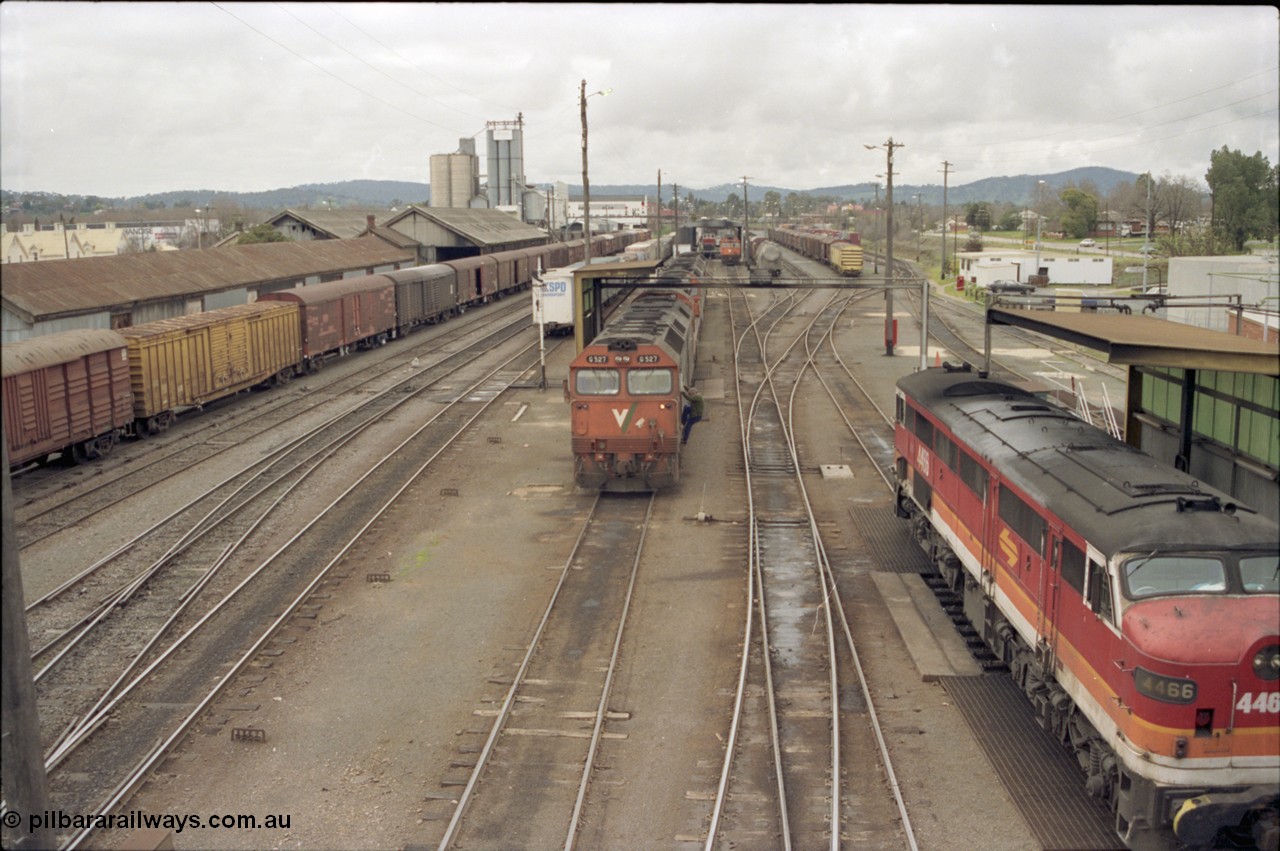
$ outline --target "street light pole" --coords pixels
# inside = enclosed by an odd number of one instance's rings
[[[594,92],[589,95],[585,92],[586,84],[586,79],[581,81],[580,96],[580,109],[582,133],[582,171],[584,202],[584,224],[585,260],[589,265],[591,258],[590,204],[589,191],[588,164],[588,131],[586,102],[588,97],[598,95],[605,96],[612,92],[611,88]]]
[[[585,92],[586,82],[584,78],[581,82],[580,97],[580,111],[582,134],[582,172],[584,207],[583,226],[585,262],[589,265],[591,258],[590,211],[588,165],[588,131],[586,101],[587,96]]]

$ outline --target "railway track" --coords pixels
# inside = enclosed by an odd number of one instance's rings
[[[536,367],[537,344],[514,338],[494,366],[476,363],[472,376],[463,383],[456,366],[448,390],[430,385],[414,388],[414,393],[449,397],[432,417],[412,417],[412,430],[376,462],[353,459],[361,472],[351,483],[329,483],[304,496],[293,511],[302,528],[265,526],[258,540],[193,596],[178,592],[196,575],[212,575],[225,559],[189,564],[186,578],[146,590],[127,609],[135,609],[153,597],[152,615],[117,610],[99,623],[120,623],[114,632],[94,630],[89,634],[103,637],[100,651],[77,650],[66,659],[83,658],[83,666],[59,664],[56,683],[44,683],[46,703],[74,703],[79,712],[64,711],[58,722],[73,716],[47,757],[53,805],[70,812],[105,813],[126,800],[145,776],[197,721],[238,672],[248,666],[290,615],[298,610],[370,528],[455,441],[469,433],[470,425],[511,386]],[[248,536],[240,530],[222,538],[227,554]],[[104,689],[101,670],[119,671],[124,670]],[[332,455],[333,436],[322,439],[321,457]],[[86,841],[87,832],[66,837],[69,848]],[[353,433],[386,421],[385,417],[354,426]],[[154,629],[140,629],[138,621],[164,622]],[[338,497],[328,502],[328,495],[345,486]],[[113,653],[118,661],[110,664],[103,655]],[[403,395],[388,391],[383,398]],[[112,790],[104,801],[101,790]]]
[[[380,352],[363,352],[352,359],[265,394],[242,394],[210,404],[205,416],[181,421],[179,427],[137,443],[137,452],[116,452],[96,464],[70,469],[55,466],[35,467],[14,478],[17,529],[21,548],[27,549],[118,505],[123,500],[158,486],[196,465],[231,454],[246,444],[272,434],[283,425],[351,392],[364,392],[384,380],[391,380],[416,360],[445,356],[491,325],[506,327],[528,317],[521,298],[482,312],[476,311],[443,326],[437,335],[416,334],[403,339],[408,345],[392,344]]]
[[[619,716],[609,711],[610,695],[654,501],[651,495],[600,495],[589,513],[544,613],[498,707],[486,736],[466,749],[479,752],[471,762],[469,774],[438,847],[503,847],[513,843],[513,826],[520,825],[519,846],[574,848],[587,802],[594,766],[607,723]]]
[[[749,536],[748,597],[752,602],[744,630],[742,664],[725,759],[706,837],[706,848],[767,845],[784,848],[840,848],[847,824],[863,824],[872,805],[847,790],[846,773],[879,777],[880,765],[893,777],[885,748],[873,759],[861,747],[852,766],[842,761],[855,738],[841,727],[846,716],[866,718],[876,738],[883,742],[868,695],[856,702],[840,678],[861,679],[855,649],[838,597],[818,518],[806,490],[796,441],[797,393],[803,374],[813,367],[815,342],[829,336],[843,308],[839,294],[822,294],[826,300],[807,323],[800,315],[820,296],[814,290],[802,296],[786,295],[754,318],[747,309],[735,351],[735,371],[747,492]],[[898,808],[909,838],[909,822],[899,796]],[[807,327],[796,331],[797,318]]]

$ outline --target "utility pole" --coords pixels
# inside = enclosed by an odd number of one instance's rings
[[[943,161],[944,187],[943,214],[943,229],[942,254],[940,274],[945,285],[949,270],[947,247],[948,219],[948,191],[949,171],[951,164],[947,161]]]
[[[873,273],[879,275],[879,265],[878,261],[879,255],[880,227],[880,211],[879,200],[880,182],[874,183],[875,194],[874,211],[873,221],[875,225],[873,239],[874,246],[873,253]],[[872,145],[869,149],[875,148]]]
[[[657,225],[655,231],[655,237],[660,239],[662,231],[661,183],[661,170],[657,170],[657,192],[656,194],[657,208],[656,212],[657,216]]]
[[[0,758],[4,764],[6,804],[4,847],[14,849],[38,849],[55,847],[53,832],[48,826],[32,829],[33,817],[42,816],[49,806],[47,780],[41,747],[38,712],[27,628],[6,441],[0,438],[0,472],[3,476],[3,570],[0,594],[3,616],[0,620],[0,667],[2,671],[0,739]],[[17,817],[10,828],[10,819]]]
[[[591,255],[590,213],[588,166],[588,132],[586,102],[587,96],[585,91],[586,81],[584,78],[581,82],[580,95],[580,111],[582,134],[582,170],[584,213],[583,220],[584,252],[585,264],[590,265]]]
[[[673,183],[673,239],[672,243],[673,247],[673,256],[679,254],[678,206],[679,202],[678,184]]]
[[[893,356],[896,339],[896,324],[893,314],[893,288],[894,280],[893,263],[894,259],[893,248],[893,149],[903,147],[903,143],[894,143],[891,136],[883,145],[863,145],[869,150],[884,148],[887,153],[886,184],[886,202],[888,209],[886,226],[887,230],[885,255],[886,259],[886,305],[885,338],[886,356]]]
[[[750,254],[748,248],[748,243],[750,238],[749,225],[749,207],[747,195],[747,181],[752,178],[748,176],[743,176],[744,227],[740,241],[742,253],[742,262],[750,269]]]

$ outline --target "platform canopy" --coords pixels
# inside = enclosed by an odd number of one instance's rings
[[[993,307],[987,311],[987,324],[1021,327],[1106,353],[1108,362],[1116,364],[1157,366],[1190,369],[1230,371],[1280,376],[1280,345],[1149,316],[1102,313],[1072,313]]]

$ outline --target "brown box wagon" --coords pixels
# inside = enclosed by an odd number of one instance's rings
[[[51,454],[69,450],[78,463],[109,453],[124,430],[134,422],[126,339],[114,331],[90,329],[58,333],[3,345],[0,350],[3,378],[3,421],[10,466],[45,460]]]

